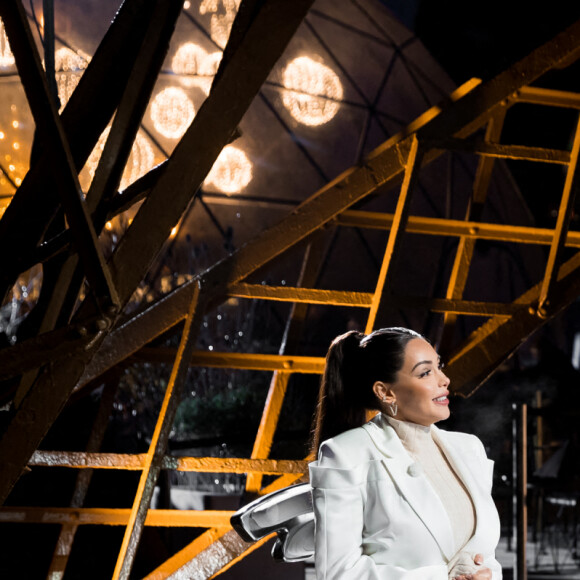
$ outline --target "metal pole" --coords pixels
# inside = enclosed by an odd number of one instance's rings
[[[516,542],[516,559],[515,580],[527,580],[526,548],[527,538],[527,507],[526,503],[527,497],[527,404],[521,404],[517,417],[518,428],[517,431],[517,475],[516,481],[517,489],[516,493],[517,497],[517,519]]]

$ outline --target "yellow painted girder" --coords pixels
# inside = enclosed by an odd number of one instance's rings
[[[266,475],[291,474],[304,474],[307,470],[307,462],[300,460],[252,459],[244,458],[192,457],[165,456],[162,461],[162,469],[167,469],[186,472],[231,473],[258,473]],[[39,450],[34,453],[29,462],[29,466],[55,467],[64,467],[80,469],[91,468],[95,469],[142,470],[146,464],[146,454],[127,454],[50,451]]]
[[[463,236],[476,239],[500,241],[527,244],[550,245],[554,234],[553,229],[479,222],[415,216],[410,216],[407,223],[406,233],[443,236],[459,237]],[[344,226],[386,230],[390,229],[394,215],[377,212],[359,211],[350,210],[344,212],[334,220],[339,225]],[[580,232],[569,231],[566,238],[566,246],[580,248]]]
[[[101,525],[128,525],[132,509],[94,508],[83,508],[25,507],[2,506],[0,510],[0,522],[48,524]],[[204,527],[211,528],[222,527],[226,528],[230,527],[230,519],[235,511],[211,510],[180,510],[150,509],[147,513],[144,524],[148,526],[171,527]]]

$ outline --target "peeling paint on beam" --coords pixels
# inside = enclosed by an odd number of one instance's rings
[[[165,456],[162,461],[161,468],[171,470],[187,472],[230,473],[248,473],[253,472],[266,475],[289,474],[302,474],[307,472],[307,462],[298,460],[253,459],[241,458],[192,457],[170,456]],[[95,453],[56,451],[43,451],[39,450],[34,453],[29,462],[28,466],[45,467],[62,467],[80,469],[92,468],[97,469],[137,470],[143,469],[145,462],[145,454],[129,454]]]
[[[372,297],[372,293],[329,290],[306,288],[300,288],[284,286],[273,286],[257,284],[249,284],[239,283],[231,286],[228,290],[228,295],[243,298],[252,298],[285,302],[331,305],[340,306],[369,307],[371,303]]]

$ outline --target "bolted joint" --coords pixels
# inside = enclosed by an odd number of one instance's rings
[[[534,315],[541,319],[547,319],[550,314],[550,300],[545,300],[541,305],[537,302],[530,304],[529,309],[530,314]]]

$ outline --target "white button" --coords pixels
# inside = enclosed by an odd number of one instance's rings
[[[422,466],[418,463],[417,462],[412,464],[408,467],[407,473],[412,477],[417,477],[422,476],[424,472]]]

